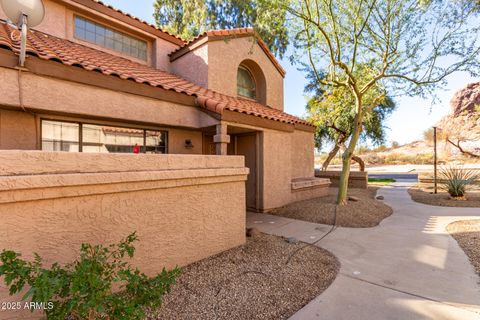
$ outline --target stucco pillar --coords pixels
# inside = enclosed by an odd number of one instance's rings
[[[216,145],[216,155],[227,155],[227,147],[229,142],[230,144],[230,137],[227,133],[227,126],[225,123],[221,123],[216,125],[216,134],[214,137],[214,142]]]

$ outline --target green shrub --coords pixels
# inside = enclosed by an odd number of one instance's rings
[[[114,244],[107,247],[99,245],[82,244],[79,259],[63,267],[56,262],[49,268],[43,268],[42,259],[37,253],[33,262],[22,260],[19,253],[4,250],[0,255],[0,277],[3,277],[11,295],[21,292],[28,288],[22,299],[49,306],[43,310],[48,319],[68,320],[77,320],[84,319],[93,320],[104,319],[108,320],[121,319],[127,320],[145,318],[145,308],[155,308],[161,305],[162,297],[170,288],[181,271],[177,268],[170,270],[163,269],[161,273],[151,279],[137,269],[130,266],[127,262],[123,261],[126,256],[133,258],[135,249],[132,243],[138,240],[134,232],[118,244]]]
[[[471,170],[467,170],[463,168],[453,167],[443,168],[440,173],[443,181],[444,179],[443,185],[452,198],[460,198],[464,197],[466,190],[467,186],[471,185],[479,178],[478,174]]]

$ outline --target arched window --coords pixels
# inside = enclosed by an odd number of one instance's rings
[[[257,91],[255,80],[251,72],[246,68],[242,66],[239,66],[237,76],[237,92],[238,96],[244,97],[252,99],[257,99],[257,94],[256,89]]]

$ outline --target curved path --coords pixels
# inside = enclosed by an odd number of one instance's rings
[[[333,253],[341,262],[340,272],[333,284],[323,293],[290,318],[297,320],[317,319],[338,320],[430,319],[441,320],[460,319],[465,320],[480,319],[480,279],[475,273],[467,257],[452,237],[445,230],[447,225],[452,221],[480,218],[480,208],[454,208],[427,206],[412,201],[407,192],[407,184],[399,183],[379,190],[379,194],[385,196],[385,201],[395,212],[377,227],[360,229],[350,228],[338,228],[318,244]],[[292,236],[302,241],[313,243],[331,227],[264,214],[248,213],[247,224],[267,233],[284,236]]]

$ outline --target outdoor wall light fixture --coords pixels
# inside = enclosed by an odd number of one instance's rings
[[[185,147],[186,149],[190,149],[194,148],[192,141],[190,139],[186,139],[185,142]]]
[[[21,37],[20,62],[20,66],[24,67],[26,55],[27,29],[38,25],[44,20],[45,10],[42,0],[0,0],[3,10],[9,19],[21,32]]]

